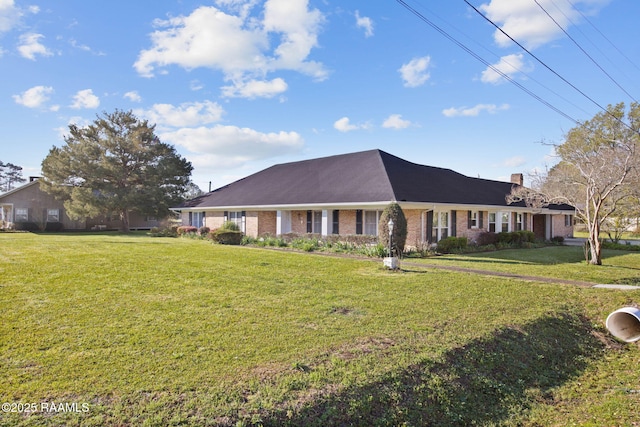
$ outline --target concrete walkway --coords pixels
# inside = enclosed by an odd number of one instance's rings
[[[521,280],[539,282],[570,285],[578,286],[588,288],[599,288],[625,290],[640,290],[640,286],[609,284],[597,284],[592,282],[537,276],[523,275],[511,273],[459,267],[454,266],[432,265],[417,263],[412,263],[409,261],[400,261],[400,268],[412,267],[415,268],[429,268],[474,274],[497,277],[511,278]]]
[[[585,244],[586,240],[585,238],[565,238],[563,244],[569,246],[582,246]],[[640,245],[640,240],[633,239],[631,240],[621,240],[620,239],[619,244],[626,245]]]

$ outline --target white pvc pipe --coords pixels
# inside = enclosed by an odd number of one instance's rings
[[[621,340],[627,342],[634,342],[640,340],[640,309],[633,307],[623,307],[613,312],[607,317],[606,326],[612,335]]]

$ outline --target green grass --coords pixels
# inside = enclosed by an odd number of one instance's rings
[[[427,267],[440,265],[503,272],[507,273],[576,280],[597,283],[640,283],[640,258],[636,253],[614,250],[603,250],[603,266],[588,265],[585,261],[583,248],[575,246],[549,246],[541,248],[525,250],[519,249],[459,255],[448,255],[419,259],[408,259],[407,262],[414,263]]]
[[[637,420],[639,346],[621,345],[611,339],[603,326],[607,314],[622,306],[640,301],[640,292],[593,289],[472,275],[428,268],[430,261],[515,269],[526,275],[552,270],[566,278],[598,277],[600,283],[634,275],[640,267],[640,254],[606,255],[606,267],[590,267],[575,260],[574,248],[510,251],[425,261],[425,268],[412,267],[400,272],[385,271],[379,262],[241,247],[218,246],[205,241],[106,234],[78,235],[14,234],[0,234],[0,403],[67,403],[87,404],[87,412],[23,414],[0,412],[0,425],[119,425],[266,425],[416,425],[630,425]]]

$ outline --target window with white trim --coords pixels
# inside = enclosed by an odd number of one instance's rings
[[[432,235],[432,241],[437,242],[448,237],[449,237],[449,229],[450,225],[449,223],[450,213],[447,211],[439,212],[435,211],[433,216]]]
[[[509,232],[510,228],[510,216],[511,216],[509,212],[502,212],[501,215],[501,231],[504,232]]]
[[[469,218],[469,222],[470,228],[474,229],[479,227],[479,219],[478,221],[479,216],[479,212],[477,211],[471,211],[470,214]]]
[[[515,229],[516,231],[520,231],[523,230],[523,214],[521,213],[517,213],[515,214],[516,220]]]
[[[490,232],[496,232],[497,228],[497,214],[494,212],[490,212],[488,216],[488,221],[489,225],[488,230]]]
[[[377,236],[378,234],[378,226],[380,215],[380,211],[364,211],[364,234],[368,235]]]
[[[227,220],[236,224],[242,232],[245,232],[245,216],[244,216],[242,211],[229,211],[228,214]]]
[[[204,212],[192,212],[191,219],[191,226],[194,226],[199,228],[203,226],[204,224]]]
[[[313,211],[312,224],[312,232],[316,234],[321,234],[322,232],[322,211]]]
[[[28,209],[29,208],[16,208],[15,210],[14,221],[17,222],[25,222],[29,220]]]
[[[571,227],[573,224],[573,216],[571,215],[565,215],[564,218],[565,227]]]
[[[59,222],[60,220],[60,214],[59,216],[60,210],[58,209],[47,209],[47,217],[46,222]]]

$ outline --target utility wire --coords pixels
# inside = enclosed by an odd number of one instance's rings
[[[533,76],[527,72],[511,63],[504,58],[489,49],[484,45],[480,44],[477,40],[464,33],[450,23],[445,20],[432,10],[419,2],[418,2],[423,10],[424,8],[429,14],[434,16],[450,27],[456,32],[474,44],[480,49],[484,51],[526,76],[528,80],[531,80],[547,91],[579,110],[581,110],[584,114],[589,115],[589,113],[581,107],[577,105],[554,90],[548,87]]]
[[[604,51],[589,38],[589,36],[582,31],[579,25],[576,24],[563,10],[554,0],[549,0],[554,6],[567,20],[585,39],[589,41],[592,46],[619,72],[629,81],[633,81]],[[570,5],[573,10],[579,14],[607,41],[623,56],[640,71],[637,66],[630,61],[610,40],[608,40],[604,34],[596,28],[594,24],[590,22],[584,14],[579,10],[568,0],[563,0]]]
[[[554,70],[520,43],[507,33],[495,23],[481,12],[467,0],[462,0],[478,14],[493,26],[505,36],[537,61],[555,75],[595,105],[602,111],[632,131],[640,134],[640,130],[635,129],[614,115],[592,98]]]
[[[418,11],[409,5],[403,0],[395,0],[400,4],[420,19],[456,45],[498,74],[506,80],[513,84],[549,108],[578,125],[579,121],[570,116],[530,90],[484,59],[472,50],[452,36],[436,24],[430,20]]]
[[[569,5],[581,15],[583,19],[591,25],[594,29],[597,32],[622,56],[632,65],[638,70],[640,71],[640,67],[635,63],[626,55],[609,39],[593,24],[591,20],[586,16],[578,9],[574,5],[570,0],[566,0]]]
[[[617,86],[628,96],[634,101],[637,102],[637,100],[616,81],[599,63],[587,52],[582,47],[557,21],[539,2],[538,0],[533,0],[539,7],[556,25],[590,60],[597,67]]]

